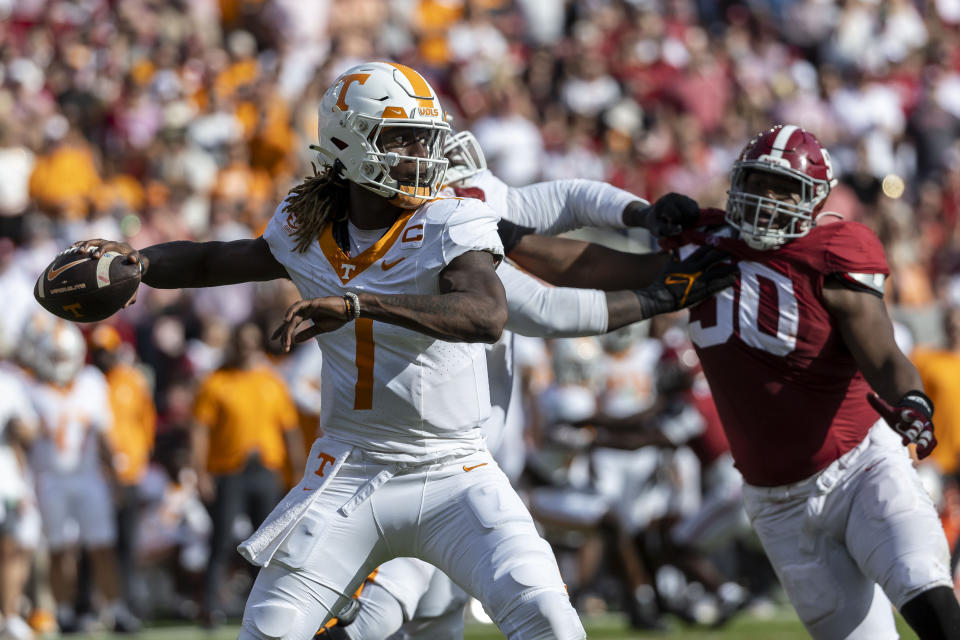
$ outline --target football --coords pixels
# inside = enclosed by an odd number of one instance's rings
[[[70,248],[58,255],[39,277],[34,288],[34,296],[41,306],[58,317],[75,322],[93,322],[105,319],[123,307],[135,294],[141,278],[141,268],[139,263],[129,263],[119,252],[107,252],[99,258],[90,257],[76,248]]]

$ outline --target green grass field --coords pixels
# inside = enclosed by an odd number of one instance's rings
[[[618,640],[632,638],[674,638],[686,640],[802,640],[810,638],[791,611],[783,609],[772,618],[764,620],[743,615],[721,630],[704,630],[687,627],[673,619],[670,632],[654,633],[636,632],[625,629],[623,619],[618,616],[606,616],[584,619],[590,640]],[[137,637],[143,640],[236,640],[238,627],[227,626],[213,632],[207,632],[194,627],[167,627],[147,629]],[[464,640],[493,640],[504,637],[491,625],[469,625],[464,636]],[[915,636],[898,617],[902,640],[917,640]],[[96,635],[91,637],[125,640],[131,636]]]

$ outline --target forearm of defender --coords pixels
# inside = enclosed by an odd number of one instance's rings
[[[509,257],[524,269],[550,283],[558,286],[599,289],[609,291],[644,288],[653,282],[669,258],[666,253],[639,254],[617,251],[600,245],[564,238],[553,238],[531,234],[525,236],[509,251]]]

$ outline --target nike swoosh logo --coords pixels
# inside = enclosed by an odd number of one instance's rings
[[[401,257],[393,262],[389,263],[384,260],[381,264],[382,268],[384,271],[388,270],[392,268],[407,258],[405,257]]]
[[[68,269],[81,263],[86,261],[88,258],[82,258],[77,260],[50,271],[48,272],[47,277],[48,281],[52,281],[61,273]]]
[[[695,281],[703,272],[697,272],[695,273],[676,273],[668,274],[665,279],[665,284],[681,284],[686,283],[686,287],[682,298],[680,302],[681,305],[685,304],[688,295]]]
[[[479,463],[481,464],[474,465],[469,467],[465,465],[464,464],[463,469],[466,473],[467,472],[471,471],[479,467],[487,465],[489,463]]]
[[[310,491],[314,490],[314,488],[308,487],[302,487],[303,491]]]

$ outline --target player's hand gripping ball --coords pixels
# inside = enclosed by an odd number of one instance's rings
[[[93,322],[103,320],[133,301],[141,279],[142,271],[141,263],[117,251],[89,252],[82,246],[75,245],[56,256],[52,263],[40,274],[34,289],[34,297],[47,311],[61,318],[76,322]]]

